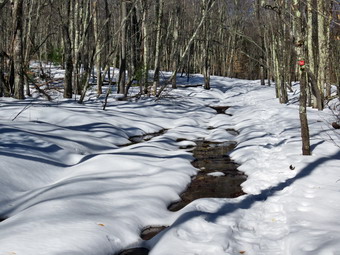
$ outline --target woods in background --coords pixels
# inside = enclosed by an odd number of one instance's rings
[[[58,64],[65,68],[64,91],[64,98],[71,98],[75,94],[82,95],[81,102],[89,85],[90,77],[95,74],[98,95],[103,93],[102,87],[105,76],[111,78],[110,67],[119,68],[119,77],[117,81],[118,93],[127,95],[130,87],[135,81],[140,87],[140,94],[150,94],[159,95],[164,87],[160,82],[160,70],[174,72],[173,78],[166,82],[176,88],[175,74],[201,73],[205,76],[204,88],[210,89],[210,75],[221,75],[231,77],[250,79],[261,79],[262,84],[270,85],[274,80],[276,88],[276,95],[282,104],[288,101],[287,91],[291,90],[292,82],[301,80],[305,83],[306,105],[322,110],[326,102],[331,96],[331,84],[340,86],[340,3],[335,0],[192,0],[86,0],[82,1],[72,0],[59,1],[53,0],[0,0],[0,95],[24,99],[25,95],[30,95],[29,86],[32,82],[29,63],[33,60]],[[153,77],[148,76],[148,70],[154,70]]]

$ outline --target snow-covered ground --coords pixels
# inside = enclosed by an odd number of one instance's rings
[[[308,109],[313,156],[302,156],[296,91],[290,95],[290,104],[280,105],[274,97],[274,87],[260,86],[258,81],[249,81],[212,76],[212,89],[207,91],[199,87],[181,88],[167,92],[165,97],[157,101],[151,98],[143,98],[136,102],[115,101],[111,97],[106,111],[102,111],[102,99],[88,98],[84,105],[80,105],[71,100],[57,100],[50,102],[34,99],[23,102],[11,99],[0,98],[0,216],[5,220],[0,223],[0,255],[39,255],[71,255],[84,254],[89,255],[114,254],[125,248],[143,246],[151,249],[150,255],[207,255],[234,254],[268,255],[295,254],[340,255],[340,134],[329,126],[335,117],[329,109],[322,112]],[[231,155],[248,177],[242,186],[247,195],[232,199],[199,199],[177,212],[169,212],[166,207],[177,199],[197,170],[189,163],[193,158],[191,153],[181,148],[199,138],[215,141],[236,140],[238,145]],[[171,226],[150,240],[144,241],[139,237],[141,230],[148,226]],[[150,140],[127,146],[129,137],[164,130],[168,131]],[[230,115],[217,114],[209,105],[231,105],[227,111]],[[240,132],[234,138],[225,130],[232,128]],[[202,78],[196,75],[191,81],[196,84]]]

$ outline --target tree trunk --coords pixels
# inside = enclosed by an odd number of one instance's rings
[[[178,2],[176,3],[178,4],[175,8],[174,26],[173,31],[173,35],[172,54],[172,69],[174,78],[172,80],[172,88],[175,89],[177,88],[177,79],[176,79],[178,67],[179,57],[179,24],[180,6]]]
[[[300,69],[301,73],[300,78],[300,100],[299,113],[301,128],[302,150],[302,155],[311,155],[309,130],[307,115],[307,83],[305,67],[303,65]],[[305,24],[303,16],[301,12],[301,7],[299,4],[299,0],[293,0],[294,14],[294,23],[296,42],[296,50],[298,59],[305,59]]]
[[[118,84],[118,93],[123,94],[125,94],[126,74],[126,33],[127,27],[126,23],[127,13],[127,2],[128,1],[124,0],[121,3],[121,16],[123,24],[122,23],[121,36],[121,42],[120,48],[121,46],[120,59],[119,77]]]
[[[73,61],[73,91],[75,94],[79,94],[81,92],[79,88],[79,83],[80,85],[79,78],[80,74],[79,72],[80,60],[79,56],[80,46],[80,18],[81,12],[80,7],[81,3],[77,0],[73,0],[74,4],[70,4],[72,9],[71,11],[72,15],[70,25],[71,25],[70,29],[71,31],[72,39]]]
[[[148,15],[148,4],[147,0],[140,0],[141,2],[142,16],[142,23],[143,53],[143,68],[142,73],[143,71],[141,88],[143,85],[144,94],[148,94],[148,82],[149,62],[149,47],[148,42],[149,36],[149,32],[147,19]]]
[[[94,10],[93,19],[94,34],[95,46],[95,67],[97,75],[96,84],[97,82],[97,94],[100,95],[102,94],[102,82],[103,84],[101,65],[101,48],[100,29],[99,21],[98,0],[97,0],[92,3],[93,5],[93,12]]]
[[[260,37],[261,46],[262,50],[260,54],[259,65],[260,63],[260,79],[261,85],[265,85],[265,67],[264,69],[265,63],[265,50],[266,52],[264,40],[265,33],[265,29],[263,23],[261,8],[265,5],[263,0],[257,0],[256,5],[256,11],[258,24]]]
[[[299,113],[301,129],[302,147],[302,154],[305,155],[311,155],[310,142],[309,129],[307,115],[307,109],[306,111],[307,105],[307,86],[306,73],[303,69],[301,73],[300,86],[300,98]]]
[[[30,55],[32,47],[31,41],[30,41],[32,26],[33,21],[32,20],[33,12],[35,5],[33,1],[32,0],[28,0],[26,5],[28,10],[28,13],[26,17],[25,31],[24,36],[24,66],[25,72],[29,70],[30,59],[31,55]],[[31,96],[29,82],[26,76],[24,76],[26,94],[27,96]],[[35,19],[39,19],[40,12],[36,12],[38,17]],[[39,10],[40,4],[37,9]]]
[[[210,35],[211,37],[210,28],[210,22],[209,18],[207,18],[204,23],[203,31],[204,33],[203,50],[203,63],[204,83],[204,89],[209,90],[210,88],[210,41],[211,40]],[[203,9],[203,13],[206,8],[208,8],[210,7],[206,5],[209,4],[204,1],[203,4],[204,4]]]
[[[152,90],[154,96],[155,95],[157,94],[157,87],[159,86],[160,78],[160,64],[161,46],[162,32],[161,28],[163,16],[163,9],[164,1],[162,0],[157,0],[156,3],[157,24],[156,31],[156,40],[155,51],[154,74]]]
[[[125,92],[124,96],[127,97],[129,90],[133,83],[137,78],[137,72],[138,66],[140,63],[140,57],[139,57],[141,42],[140,35],[140,31],[137,14],[137,10],[136,7],[131,5],[131,2],[129,5],[130,13],[131,11],[129,26],[130,27],[128,31],[129,33],[130,42],[129,46],[130,52],[129,65],[128,69],[129,77],[125,91]]]
[[[279,70],[279,65],[280,65],[277,51],[278,52],[276,40],[273,33],[272,51],[273,63],[273,76],[275,80],[275,86],[276,98],[280,99],[281,85],[281,78]]]
[[[105,52],[106,59],[104,60],[105,66],[109,66],[107,73],[108,79],[110,82],[111,78],[111,74],[110,67],[112,63],[111,64],[110,58],[110,54],[112,42],[111,44],[110,39],[110,26],[115,26],[110,18],[109,1],[110,0],[106,0],[104,1],[105,5],[105,16],[106,20],[105,27],[105,34],[104,38],[106,47]],[[105,77],[104,78],[105,80]]]
[[[329,53],[328,50],[329,44],[328,46],[327,30],[326,25],[327,27],[327,12],[326,7],[328,0],[321,1],[317,1],[318,19],[318,55],[319,59],[318,63],[318,67],[317,86],[320,92],[320,101],[317,106],[318,110],[323,110],[324,106],[324,98],[326,85]]]
[[[23,0],[14,0],[13,3],[13,51],[12,58],[13,56],[14,78],[14,97],[18,99],[25,99],[24,92],[24,69],[23,46],[23,40],[22,42],[23,34],[23,20],[22,22],[23,14]]]
[[[307,0],[307,42],[308,60],[309,71],[316,77],[318,76],[317,59],[317,52],[315,46],[318,45],[314,42],[316,42],[315,37],[317,34],[317,25],[315,24],[316,20],[316,11],[315,0]],[[309,93],[310,98],[311,96],[313,107],[317,108],[320,104],[321,102],[321,98],[320,91],[317,86],[316,88],[312,90],[312,93]],[[309,78],[312,82],[312,86],[314,82],[316,85],[316,81],[313,81],[313,78],[309,75]]]
[[[73,63],[72,50],[72,46],[70,32],[70,21],[71,1],[69,0],[65,2],[65,10],[66,14],[65,21],[62,26],[63,34],[64,51],[65,67],[64,89],[64,98],[72,98],[72,87]]]

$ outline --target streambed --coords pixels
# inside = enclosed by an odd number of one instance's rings
[[[236,146],[236,142],[230,142],[218,143],[201,140],[196,142],[196,146],[193,150],[193,154],[195,159],[192,163],[193,166],[199,169],[198,174],[194,177],[184,193],[181,194],[181,201],[178,201],[170,205],[168,209],[171,211],[178,211],[194,200],[201,198],[233,198],[244,194],[240,185],[246,180],[246,176],[241,172],[237,170],[238,166],[235,162],[232,161],[228,155]]]
[[[240,185],[246,180],[246,175],[238,170],[238,164],[232,161],[228,154],[237,146],[235,142],[231,141],[220,143],[212,142],[203,140],[195,141],[196,145],[191,150],[195,159],[191,164],[200,171],[192,179],[186,190],[180,195],[181,200],[173,203],[167,208],[171,211],[178,211],[193,201],[200,198],[234,198],[244,194]],[[169,226],[149,226],[144,229],[141,234],[141,238],[144,240],[148,240],[152,238],[168,227]],[[149,254],[149,250],[145,248],[134,248],[122,251],[119,255],[145,255]],[[237,131],[233,130],[225,130],[233,135],[238,135]]]

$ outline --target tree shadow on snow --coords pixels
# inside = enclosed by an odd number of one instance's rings
[[[199,217],[204,217],[206,221],[216,223],[219,217],[224,216],[233,212],[239,209],[249,209],[257,202],[261,201],[263,202],[277,193],[292,185],[292,184],[298,180],[306,177],[310,175],[317,167],[326,162],[330,160],[340,160],[340,151],[329,157],[320,158],[313,162],[308,165],[304,168],[294,177],[286,180],[273,187],[263,190],[260,194],[254,195],[245,195],[245,198],[241,201],[237,203],[227,203],[218,210],[218,211],[211,213],[199,211],[191,211],[183,214],[172,224],[170,228],[160,233],[153,241],[153,246],[162,239],[162,236],[173,227],[177,227],[186,222],[194,218]]]
[[[210,222],[216,222],[219,217],[233,212],[238,209],[248,209],[252,207],[255,202],[261,201],[265,201],[279,192],[290,186],[298,180],[304,178],[308,176],[319,166],[327,161],[336,159],[340,159],[340,151],[329,157],[322,157],[311,163],[302,169],[296,176],[278,184],[279,185],[262,190],[260,194],[254,195],[249,195],[243,200],[238,203],[232,204],[227,204],[220,208],[218,212],[211,214],[207,215],[206,220]]]

